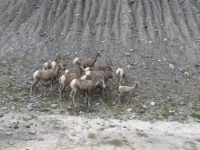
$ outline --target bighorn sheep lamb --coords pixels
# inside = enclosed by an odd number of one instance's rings
[[[59,95],[61,101],[62,98],[62,92],[65,88],[66,86],[70,84],[73,79],[79,79],[80,78],[82,74],[82,69],[81,71],[80,66],[76,66],[76,73],[65,74],[63,75],[59,78],[60,87],[59,91],[60,89],[60,94]]]
[[[73,79],[70,84],[70,86],[72,90],[70,94],[70,98],[72,99],[72,104],[76,107],[75,101],[75,97],[78,92],[81,92],[86,93],[86,94],[85,103],[88,98],[88,104],[90,107],[90,99],[92,91],[93,91],[98,87],[106,88],[106,86],[103,79],[101,79],[96,82],[95,82],[91,80],[74,79]]]
[[[96,50],[95,49],[96,52],[94,56],[94,58],[82,58],[78,57],[74,59],[73,63],[77,66],[81,66],[81,64],[83,68],[89,67],[93,67],[97,59],[97,57],[101,57],[100,52],[99,52]]]
[[[116,71],[116,79],[119,86],[123,81],[124,84],[124,79],[126,75],[123,67],[121,65]],[[119,84],[118,82],[119,79]]]
[[[129,93],[129,97],[128,104],[131,99],[131,97],[135,92],[138,87],[139,87],[140,83],[138,80],[137,82],[134,82],[136,83],[132,86],[121,86],[121,84],[118,88],[118,93],[119,91],[118,97],[120,105],[121,103],[121,96],[125,93]]]
[[[57,66],[53,69],[47,70],[38,70],[34,72],[33,77],[34,81],[32,85],[31,84],[30,94],[32,95],[33,90],[39,81],[51,81],[51,89],[52,91],[52,86],[54,81],[58,75],[59,69],[60,69],[60,65],[55,65]]]

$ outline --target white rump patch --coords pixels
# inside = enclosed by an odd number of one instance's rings
[[[33,75],[33,77],[34,81],[37,76],[38,76],[39,72],[40,71],[35,71]]]
[[[85,80],[86,80],[86,75],[85,75],[80,78],[80,79]]]
[[[46,70],[48,68],[49,64],[50,63],[46,62],[43,64],[43,70]]]
[[[68,74],[69,73],[69,69],[66,69],[65,72],[65,74]]]
[[[84,74],[89,75],[91,74],[91,71],[88,71]]]
[[[52,69],[54,69],[56,65],[56,62],[54,60],[51,64]]]
[[[90,68],[88,67],[84,69],[85,71],[86,72],[90,70]]]
[[[77,80],[78,79],[73,79],[70,84],[70,86],[74,91],[74,86]]]
[[[118,68],[116,71],[117,76],[119,73],[120,75],[120,77],[123,73],[123,69],[122,68]]]
[[[73,62],[75,65],[78,60],[78,58],[75,58]]]
[[[62,75],[59,80],[60,83],[63,84],[64,84],[64,83],[66,79],[65,75]]]

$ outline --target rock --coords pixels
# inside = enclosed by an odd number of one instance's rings
[[[12,132],[7,132],[6,134],[7,136],[11,136],[12,134]]]
[[[173,116],[169,116],[168,118],[168,122],[172,122],[177,121],[177,120],[178,119]]]
[[[132,110],[132,108],[127,109],[127,112],[131,112]]]
[[[149,107],[147,105],[143,105],[143,109],[144,107],[145,109]]]
[[[24,127],[29,128],[30,128],[30,125],[29,124]]]
[[[179,105],[183,105],[182,106],[186,104],[184,103],[186,102],[183,101],[179,102]]]
[[[4,114],[2,112],[0,115],[0,118],[4,116]]]
[[[7,107],[2,107],[2,110],[5,111],[7,110]]]
[[[134,0],[129,0],[129,4],[133,3],[134,2],[136,1]]]
[[[7,143],[10,145],[14,145],[15,143],[11,141]]]
[[[184,75],[189,76],[189,73],[187,72],[185,72]]]
[[[30,104],[27,106],[27,110],[30,111],[34,109],[33,106],[32,102],[31,104]]]
[[[141,112],[141,114],[145,113],[145,109],[142,109]]]
[[[135,118],[136,116],[136,114],[134,112],[130,118],[131,119]]]
[[[110,124],[109,128],[110,127],[112,128],[116,126],[114,124]]]
[[[175,68],[173,64],[169,64],[169,67],[173,69]]]
[[[155,106],[155,102],[151,102],[151,106]]]
[[[35,135],[36,134],[36,130],[34,129],[30,130],[27,132],[32,135]]]
[[[130,53],[125,53],[126,56],[131,56]]]
[[[54,109],[56,109],[58,106],[58,104],[53,104],[50,106]]]
[[[16,129],[18,129],[19,128],[18,124],[15,124],[13,128]]]

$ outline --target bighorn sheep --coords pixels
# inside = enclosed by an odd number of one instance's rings
[[[59,91],[60,89],[60,94],[59,95],[61,101],[62,98],[62,92],[65,88],[66,86],[70,84],[73,79],[79,79],[81,77],[82,71],[80,68],[80,66],[77,66],[76,69],[76,73],[65,74],[63,75],[59,78],[60,87]]]
[[[103,70],[105,71],[88,71],[87,70],[86,75],[83,76],[79,79],[87,80],[98,81],[98,80],[103,78],[105,82],[109,79],[113,79],[112,70],[108,69],[110,68],[108,67]],[[102,96],[104,99],[104,89],[102,89]]]
[[[96,82],[95,82],[91,80],[74,79],[73,79],[70,84],[70,86],[72,90],[70,94],[70,98],[72,99],[72,104],[76,107],[75,101],[75,97],[78,92],[81,92],[86,93],[86,94],[85,103],[88,98],[88,104],[90,107],[90,99],[92,91],[93,91],[98,87],[106,88],[106,86],[103,79],[101,79]]]
[[[32,85],[31,84],[30,94],[32,95],[33,90],[39,81],[51,81],[51,91],[52,89],[53,81],[55,80],[58,75],[59,69],[60,69],[60,65],[55,65],[57,66],[53,69],[47,70],[38,70],[34,72],[33,77],[34,81]]]
[[[68,56],[64,55],[62,60],[59,55],[57,55],[55,60],[51,62],[51,66],[53,70],[54,68],[57,64],[60,64],[62,69],[66,68],[67,64],[66,61],[67,59],[67,57]]]
[[[43,65],[43,70],[47,70],[51,68],[51,62],[49,60],[47,63],[46,61]]]
[[[110,62],[106,61],[106,63],[105,67],[101,66],[85,67],[87,68],[83,69],[86,71],[84,72],[91,71],[104,71],[105,69],[109,67],[109,69],[110,67],[112,71],[113,67],[113,66],[112,62]]]
[[[140,83],[138,80],[137,82],[134,82],[136,83],[132,86],[121,86],[121,84],[118,88],[118,93],[119,91],[118,98],[120,105],[121,103],[121,96],[125,93],[129,93],[129,97],[128,104],[130,100],[132,95],[133,95],[138,87],[139,87]]]
[[[123,81],[124,83],[124,79],[126,75],[123,67],[121,65],[116,71],[116,77],[117,83],[120,85]],[[118,82],[119,79],[119,84]]]
[[[95,49],[96,52],[94,56],[94,58],[82,58],[78,57],[74,59],[73,63],[77,66],[81,66],[81,64],[83,68],[89,67],[93,67],[97,59],[97,57],[101,57],[100,52],[99,52],[96,50]]]

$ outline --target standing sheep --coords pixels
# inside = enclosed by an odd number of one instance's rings
[[[32,96],[33,88],[37,85],[39,81],[51,81],[51,89],[52,91],[52,86],[54,81],[58,75],[59,69],[60,69],[60,65],[55,65],[57,66],[53,69],[47,70],[38,70],[34,72],[33,77],[34,81],[32,85],[31,86],[30,93]]]
[[[116,71],[116,80],[119,86],[120,85],[122,84],[122,81],[124,84],[124,79],[126,75],[123,67],[121,65]],[[118,81],[119,81],[119,82],[118,83]]]
[[[88,104],[90,107],[90,99],[92,91],[93,91],[98,87],[106,88],[106,86],[103,79],[101,79],[96,82],[95,82],[91,80],[89,80],[75,79],[71,81],[70,86],[72,90],[70,94],[70,97],[72,100],[73,105],[76,107],[75,101],[75,97],[78,92],[81,92],[86,93],[86,94],[85,103],[88,98]]]
[[[120,105],[121,103],[121,96],[125,93],[129,93],[129,97],[128,104],[131,99],[131,95],[132,97],[133,95],[138,87],[139,87],[140,83],[138,80],[137,82],[134,82],[136,83],[132,86],[121,86],[121,84],[118,88],[118,93],[119,91],[118,98]]]

